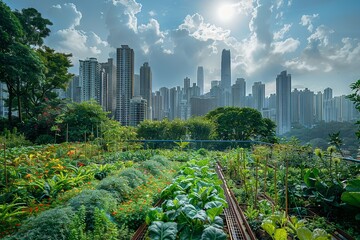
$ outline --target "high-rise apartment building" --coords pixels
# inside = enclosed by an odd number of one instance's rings
[[[277,74],[276,83],[276,98],[277,112],[276,116],[277,132],[280,136],[281,135],[291,130],[291,75],[286,72],[287,71],[282,71],[278,76]]]
[[[316,95],[315,93],[314,102],[314,113],[315,117],[314,119],[315,123],[317,123],[323,120],[323,96],[322,92],[319,91]]]
[[[105,110],[109,112],[111,117],[115,116],[116,104],[116,67],[112,58],[109,58],[107,62],[103,63],[101,63],[101,66],[104,71],[102,75],[102,79],[103,105]]]
[[[202,66],[199,66],[197,69],[197,85],[200,89],[200,95],[203,95],[204,93],[204,70]]]
[[[314,122],[314,93],[307,88],[304,89],[306,90],[301,91],[300,94],[300,124],[302,124],[304,126],[309,128],[313,126]]]
[[[231,94],[232,98],[232,106],[239,107],[245,107],[246,99],[246,83],[244,78],[237,78],[236,83],[233,85],[232,86]]]
[[[5,99],[7,99],[8,98],[7,87],[5,83],[0,82],[0,117],[7,117],[8,113],[8,107],[5,106]]]
[[[300,121],[300,92],[296,87],[291,93],[291,123],[299,123]]]
[[[252,87],[252,92],[254,104],[254,108],[261,112],[265,105],[265,84],[264,84],[260,82],[254,82],[254,84]]]
[[[230,92],[231,86],[231,61],[230,50],[223,49],[221,59],[221,87],[229,92]]]
[[[147,101],[140,96],[134,96],[130,101],[130,125],[133,126],[137,126],[138,124],[146,119],[147,119]]]
[[[98,62],[96,58],[88,58],[90,59],[83,60],[79,60],[80,65],[79,70],[79,80],[81,87],[81,102],[83,101],[96,100],[100,105],[101,101],[101,95],[102,91],[101,86],[101,66]]]
[[[121,48],[117,48],[117,63],[116,73],[117,85],[116,90],[117,88],[116,101],[116,110],[115,119],[119,121],[123,125],[127,126],[130,125],[130,100],[133,96],[134,72],[134,51],[127,45],[122,45]]]
[[[332,101],[333,96],[333,92],[331,88],[327,88],[324,90],[323,99],[323,119],[325,122],[329,122],[333,120],[330,119],[333,119],[332,114],[332,110],[333,106]]]
[[[140,94],[143,98],[147,100],[148,116],[147,114],[148,119],[152,119],[152,73],[151,69],[147,61],[140,68]]]

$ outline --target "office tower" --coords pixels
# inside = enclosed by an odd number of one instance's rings
[[[212,81],[211,82],[211,88],[216,87],[214,86],[219,86],[220,85],[220,81],[218,80],[214,80]]]
[[[148,115],[148,119],[152,119],[152,72],[148,62],[145,62],[140,68],[140,94],[143,98],[147,100]]]
[[[276,116],[277,116],[276,122],[277,126],[277,132],[280,136],[281,135],[291,130],[291,79],[291,75],[286,72],[287,71],[282,71],[278,76],[277,74],[276,83],[276,98],[277,112]]]
[[[229,92],[231,88],[231,63],[230,50],[227,50],[223,49],[221,59],[221,87],[224,89]]]
[[[154,97],[152,98],[153,106],[152,114],[153,116],[153,120],[162,120],[162,111],[163,107],[162,104],[163,102],[162,97],[160,93],[160,91],[157,91],[151,95]]]
[[[81,101],[81,97],[82,89],[80,81],[79,75],[75,75],[71,81],[70,82],[66,91],[66,98],[70,99],[74,102],[76,102],[80,103]]]
[[[309,128],[313,126],[314,122],[314,93],[307,88],[304,89],[306,90],[301,91],[299,101],[300,99],[300,124],[302,124],[304,126]]]
[[[190,102],[190,107],[191,111],[190,115],[193,117],[194,116],[203,116],[212,110],[216,108],[216,99],[212,97],[207,97],[202,96],[198,97],[191,97]]]
[[[276,94],[270,94],[269,99],[269,106],[267,106],[271,109],[276,109]]]
[[[103,82],[103,88],[102,86],[103,92],[104,104],[102,105],[106,106],[105,109],[106,111],[110,112],[110,117],[111,117],[115,116],[116,104],[116,67],[112,58],[109,58],[107,62],[101,64],[102,69],[104,69]]]
[[[250,108],[254,108],[254,99],[252,95],[253,94],[249,94],[247,97],[246,95],[245,106]]]
[[[246,83],[244,78],[237,78],[236,82],[232,87],[231,95],[232,97],[232,106],[239,107],[245,107],[246,99]]]
[[[161,104],[161,112],[160,119],[169,118],[170,108],[170,92],[168,88],[164,87],[163,87],[159,89],[160,94],[162,98],[161,99],[162,103]]]
[[[169,114],[169,120],[175,120],[173,119],[178,118],[178,111],[179,101],[179,97],[178,95],[180,94],[176,87],[174,87],[170,89],[169,104],[170,113]]]
[[[134,51],[127,45],[122,45],[121,48],[117,48],[117,66],[116,70],[117,76],[117,85],[116,108],[116,112],[115,119],[119,121],[123,125],[128,126],[130,123],[130,100],[133,96],[134,72]]]
[[[315,123],[317,123],[323,120],[323,96],[322,92],[318,92],[315,96],[314,108],[315,120],[314,118]]]
[[[323,99],[323,120],[326,122],[330,122],[332,118],[332,103],[333,93],[331,88],[327,88],[324,90]]]
[[[222,99],[221,101],[222,95],[222,88],[219,86],[221,85],[211,84],[214,86],[210,89],[210,96],[216,99],[216,107],[220,107],[222,103]],[[212,82],[212,83],[215,82],[214,83],[219,81],[213,81]]]
[[[89,59],[83,60],[79,60],[80,65],[79,70],[79,79],[81,87],[82,92],[81,93],[81,102],[83,101],[96,100],[99,104],[101,101],[101,77],[100,72],[101,66],[98,62],[96,58],[91,58]]]
[[[147,101],[140,96],[134,96],[130,101],[130,125],[133,126],[137,126],[138,124],[146,119],[147,119]]]
[[[7,99],[8,98],[7,87],[5,83],[1,82],[0,83],[0,117],[8,117],[8,107],[5,106],[5,99]]]
[[[200,95],[203,95],[204,93],[204,70],[202,66],[199,66],[197,70],[197,85],[200,89]]]
[[[134,96],[141,96],[140,91],[140,75],[138,74],[134,74]]]
[[[291,123],[299,123],[300,121],[300,92],[296,87],[291,93]]]
[[[196,83],[193,83],[192,87],[190,89],[190,98],[193,97],[199,97],[200,95],[200,91],[201,91],[199,86],[196,86]]]
[[[260,111],[264,108],[265,102],[265,84],[263,84],[260,82],[254,82],[254,84],[252,87],[252,92],[254,104],[254,108]]]

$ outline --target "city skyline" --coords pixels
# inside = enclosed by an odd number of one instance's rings
[[[211,81],[221,79],[221,69],[220,65],[222,49],[231,49],[232,86],[238,77],[246,79],[248,93],[254,81],[267,84],[266,95],[275,92],[275,80],[278,73],[285,70],[292,73],[293,88],[303,89],[307,87],[315,92],[321,91],[326,87],[334,88],[334,96],[350,93],[349,85],[360,78],[360,69],[355,66],[360,60],[359,49],[360,30],[355,26],[360,20],[358,13],[360,2],[352,0],[344,2],[339,0],[329,1],[318,0],[309,2],[280,0],[268,1],[258,0],[230,1],[167,1],[163,0],[152,2],[130,0],[96,1],[73,1],[69,3],[65,1],[8,0],[3,1],[13,9],[32,7],[37,9],[54,23],[50,36],[45,40],[45,44],[59,51],[73,54],[73,73],[77,73],[79,60],[94,57],[100,62],[105,62],[108,57],[116,58],[116,49],[122,45],[127,45],[135,51],[135,67],[137,71],[144,62],[149,62],[153,72],[153,88],[180,86],[184,77],[189,77],[193,82],[196,78],[197,66],[203,66],[205,79],[204,88],[209,91]]]

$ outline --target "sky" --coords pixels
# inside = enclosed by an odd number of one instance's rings
[[[261,81],[266,84],[266,95],[275,92],[275,81],[277,74],[285,70],[292,75],[292,88],[304,89],[306,87],[315,92],[322,91],[328,87],[332,88],[334,95],[350,94],[350,84],[360,79],[360,0],[172,0],[16,0],[3,0],[11,9],[36,8],[43,16],[53,22],[50,35],[45,40],[46,45],[60,52],[73,53],[71,73],[78,74],[79,60],[95,57],[101,62],[106,62],[109,57],[115,58],[116,48],[127,45],[135,51],[135,73],[139,73],[140,66],[145,62],[149,62],[153,76],[153,91],[163,87],[183,86],[183,78],[190,77],[192,83],[196,81],[197,66],[204,66],[205,82],[205,91],[209,91],[211,80],[220,80],[221,49],[231,49],[232,84],[239,78],[245,78],[247,85],[247,94],[251,92],[252,83]]]

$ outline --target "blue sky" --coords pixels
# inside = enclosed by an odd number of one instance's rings
[[[232,61],[232,84],[238,77],[246,78],[248,94],[254,82],[261,81],[266,83],[266,94],[275,92],[275,76],[285,69],[292,75],[292,86],[302,89],[307,87],[316,92],[329,87],[333,88],[335,95],[347,94],[350,90],[349,85],[360,78],[360,0],[222,0],[158,0],[154,1],[126,0],[5,0],[12,9],[35,8],[53,22],[51,35],[44,41],[47,45],[61,52],[72,53],[74,66],[71,71],[78,74],[78,60],[96,56],[100,62],[105,62],[108,57],[114,57],[116,47],[126,44],[135,50],[135,61],[136,73],[145,60],[149,62],[153,72],[153,91],[163,86],[170,87],[183,86],[183,79],[188,76],[192,82],[196,82],[196,70],[199,65],[203,66],[205,71],[205,90],[209,90],[211,80],[220,80],[220,62],[222,49],[230,49]]]

